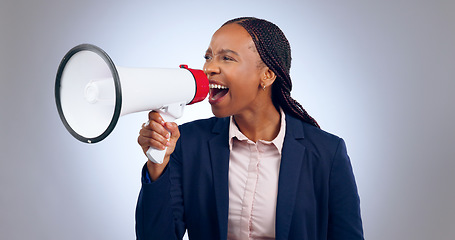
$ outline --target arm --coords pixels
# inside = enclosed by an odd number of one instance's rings
[[[174,226],[169,193],[170,186],[169,179],[169,171],[165,170],[159,179],[151,183],[147,183],[145,179],[147,168],[145,165],[142,171],[142,187],[139,194],[136,210],[136,236],[138,240],[143,239],[151,239],[152,235],[158,239],[177,239],[173,236]]]
[[[348,157],[344,141],[340,138],[336,152],[332,161],[332,166],[330,176],[329,189],[329,214],[328,237],[329,240],[334,240],[338,239],[342,240],[351,239],[363,239],[363,233],[360,209],[360,202],[354,177],[349,157]]]
[[[173,154],[169,163],[169,167],[165,169],[161,176],[154,182],[147,180],[148,171],[146,166],[143,167],[142,174],[142,187],[138,199],[136,210],[136,235],[138,240],[143,239],[161,239],[165,240],[170,239],[182,239],[186,229],[183,219],[183,197],[181,193],[179,178],[180,180],[179,162]]]
[[[165,158],[162,164],[158,164],[148,161],[142,170],[142,179],[141,177],[142,186],[139,195],[136,210],[136,233],[137,239],[181,239],[185,230],[183,226],[179,228],[175,222],[184,222],[180,219],[174,219],[173,206],[174,197],[171,197],[170,166],[170,155],[174,150],[177,140],[180,135],[177,125],[174,123],[164,123],[161,117],[158,113],[152,112],[149,115],[149,123],[143,125],[138,138],[138,142],[145,153],[150,146],[159,149],[163,149],[165,145],[168,147]],[[167,129],[171,132],[172,137],[168,140],[164,134],[168,134]]]

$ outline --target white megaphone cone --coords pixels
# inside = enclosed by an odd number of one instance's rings
[[[101,48],[88,44],[82,44],[73,48],[65,55],[60,64],[57,74],[55,86],[55,97],[59,115],[67,130],[77,139],[86,143],[96,143],[107,137],[113,130],[120,116],[135,112],[155,110],[160,111],[165,121],[172,121],[182,116],[184,107],[189,104],[195,103],[204,100],[209,90],[208,79],[202,70],[191,69],[184,65],[174,69],[142,68],[128,68],[116,67],[108,55]],[[151,148],[146,152],[148,157],[152,162],[162,163],[166,150],[159,150]]]

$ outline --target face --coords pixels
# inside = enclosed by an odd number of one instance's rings
[[[204,70],[208,77],[210,85],[209,102],[211,105],[213,114],[217,117],[225,117],[233,115],[245,113],[257,109],[259,105],[264,103],[263,97],[266,97],[261,86],[261,79],[265,72],[266,67],[260,67],[261,58],[257,52],[253,41],[251,37],[245,29],[236,23],[223,26],[214,34],[205,55],[206,61],[204,65]]]

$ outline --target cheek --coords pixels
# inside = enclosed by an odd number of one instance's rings
[[[230,93],[233,99],[236,100],[244,101],[248,101],[255,98],[257,94],[258,88],[258,82],[256,78],[252,78],[251,76],[243,76],[239,75],[241,76],[236,76],[236,81],[233,81],[230,89]]]
[[[243,92],[249,92],[256,91],[260,83],[260,78],[256,71],[250,69],[250,68],[239,68],[235,75],[232,75],[233,80],[232,83],[236,85],[234,86]]]

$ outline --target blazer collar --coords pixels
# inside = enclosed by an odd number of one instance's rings
[[[304,137],[304,133],[302,121],[295,118],[289,115],[286,115],[286,134],[283,146],[278,185],[278,191],[276,213],[276,239],[288,239],[295,203],[302,164],[305,160],[304,157],[305,147],[301,142]]]
[[[229,197],[228,182],[229,160],[230,153],[229,148],[229,118],[216,119],[217,121],[212,130],[213,137],[209,141],[209,145],[210,157],[212,168],[214,188],[219,229],[219,239],[223,240],[227,240],[228,215]]]

